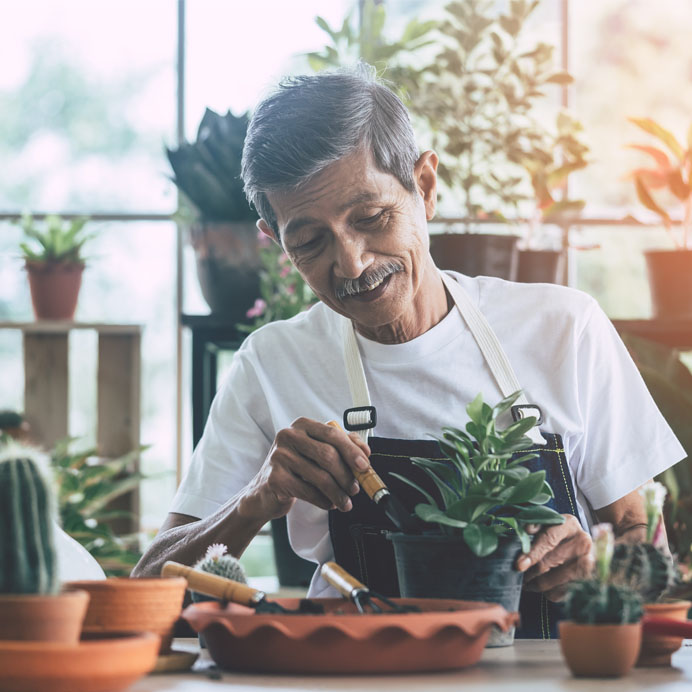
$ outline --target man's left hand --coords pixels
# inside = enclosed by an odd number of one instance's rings
[[[541,527],[532,527],[531,533],[536,533],[530,552],[519,557],[516,564],[517,570],[525,572],[524,586],[527,590],[542,592],[550,601],[559,601],[564,597],[567,585],[570,581],[588,576],[592,572],[593,560],[591,552],[591,536],[583,530],[577,518],[570,514],[564,514],[565,520],[564,524]]]

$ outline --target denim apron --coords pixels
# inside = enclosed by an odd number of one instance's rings
[[[392,543],[386,537],[387,533],[396,529],[381,509],[362,491],[352,498],[353,508],[348,512],[330,511],[328,515],[330,536],[336,562],[372,589],[388,596],[399,596],[399,589]],[[438,500],[439,492],[427,475],[410,461],[411,457],[445,459],[437,442],[433,440],[405,440],[368,436],[368,429],[358,433],[370,445],[372,466],[392,492],[411,511],[423,499],[414,489],[391,475],[393,471],[409,478],[426,489]],[[459,284],[446,274],[441,273],[442,279],[481,350],[504,397],[521,388],[505,354],[486,320]],[[540,431],[536,425],[528,434],[534,444],[529,449],[539,456],[525,464],[531,471],[544,470],[555,495],[547,505],[560,513],[578,516],[575,492],[560,436]],[[557,623],[560,618],[560,606],[548,600],[541,594],[524,590],[520,603],[521,625],[516,632],[516,637],[549,639],[557,637]],[[352,322],[344,320],[344,349],[347,373],[354,407],[371,406],[369,395]],[[515,417],[540,414],[540,408],[528,403],[522,394],[513,408]]]

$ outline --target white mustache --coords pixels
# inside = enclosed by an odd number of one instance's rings
[[[403,263],[391,260],[384,263],[355,279],[344,279],[341,284],[336,290],[336,294],[339,299],[343,299],[344,297],[356,295],[367,290],[372,286],[382,281],[391,274],[405,270],[404,269]]]

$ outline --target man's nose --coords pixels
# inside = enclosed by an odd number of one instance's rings
[[[338,236],[334,247],[335,255],[334,259],[335,263],[335,273],[341,278],[354,279],[360,277],[363,273],[373,262],[373,255],[368,251],[365,239],[356,233],[345,233]]]

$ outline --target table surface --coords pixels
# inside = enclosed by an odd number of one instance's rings
[[[553,692],[581,690],[653,690],[657,692],[689,692],[692,688],[692,640],[686,640],[681,650],[673,655],[673,668],[635,668],[628,676],[618,679],[574,679],[563,662],[557,641],[518,640],[513,647],[486,649],[480,662],[471,668],[453,672],[399,675],[365,676],[332,676],[258,675],[222,672],[220,679],[214,679],[209,675],[215,671],[206,651],[202,653],[193,670],[186,673],[150,675],[140,680],[130,688],[128,692],[211,692],[232,686],[234,692],[321,690],[335,692],[359,690],[385,690],[433,692],[442,691],[467,692],[505,690],[515,692]],[[173,649],[190,650],[196,647],[194,640],[176,640]]]

